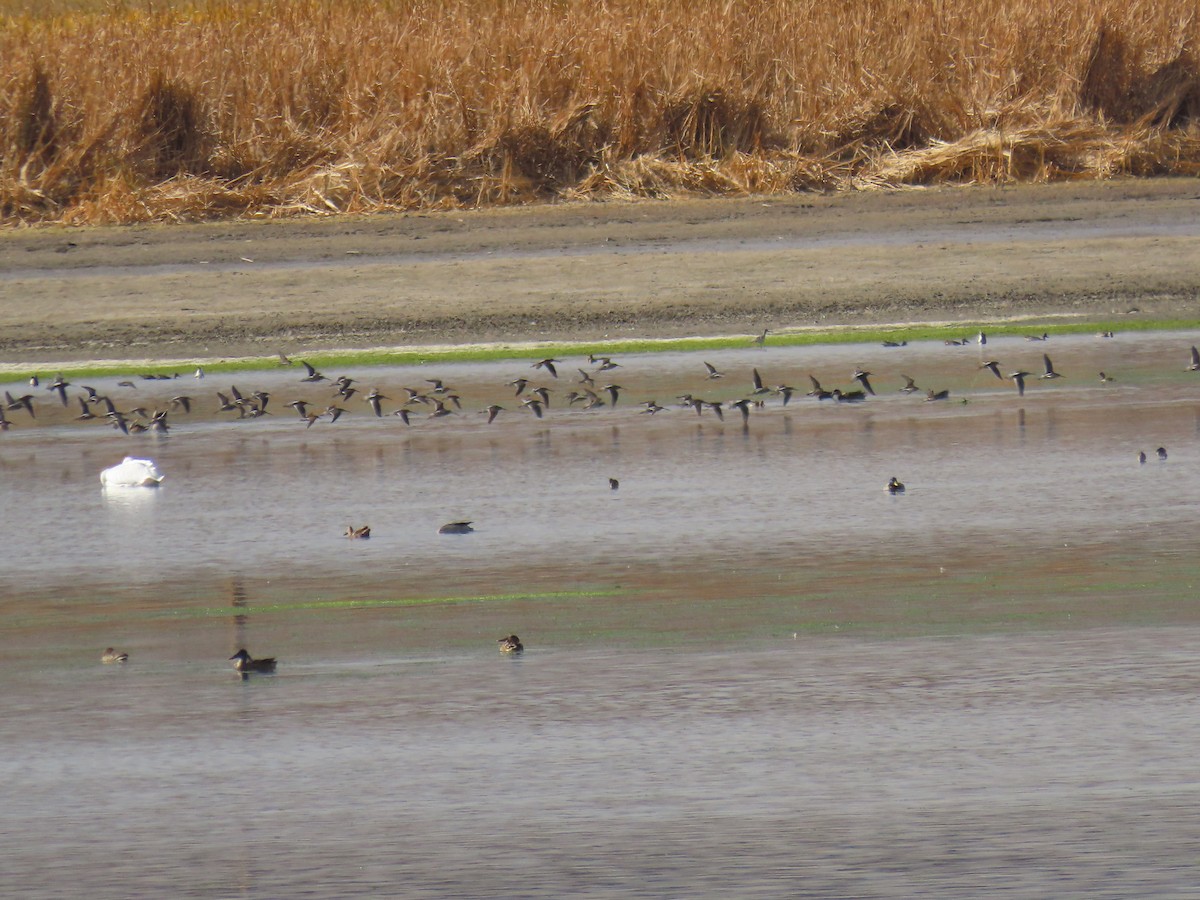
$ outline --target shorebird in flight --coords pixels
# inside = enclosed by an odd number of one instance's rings
[[[978,366],[980,370],[987,369],[998,379],[1003,380],[1003,377],[1000,372],[998,361],[990,360]]]
[[[853,377],[855,380],[859,381],[867,393],[871,395],[875,395],[875,393],[869,382],[868,378],[872,373],[856,368]]]
[[[1017,371],[1008,375],[1007,377],[1013,380],[1017,387],[1019,396],[1023,396],[1025,389],[1025,378],[1031,374],[1031,373],[1023,371]]]
[[[531,368],[541,368],[546,370],[552,377],[557,378],[557,372],[554,363],[560,362],[562,361],[554,358],[546,358],[538,361],[532,364]]]
[[[1048,354],[1043,354],[1044,368],[1045,372],[1038,377],[1042,379],[1051,379],[1063,377],[1060,373],[1056,372]]]
[[[770,389],[765,387],[759,372],[755,367],[752,372],[752,376],[753,388],[752,395],[761,395],[771,393]]]
[[[723,377],[723,373],[719,371],[710,363],[704,361],[704,364],[708,371],[707,377],[710,379],[718,379]]]
[[[1200,352],[1194,344],[1190,349],[1190,364],[1185,371],[1200,371]]]

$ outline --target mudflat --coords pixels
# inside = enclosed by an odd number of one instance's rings
[[[751,332],[855,323],[957,320],[994,321],[1010,317],[1169,318],[1196,314],[1200,288],[1200,181],[1193,179],[1128,180],[1063,184],[866,191],[851,194],[574,204],[349,218],[9,231],[0,238],[0,351],[8,361],[234,356],[340,348],[509,340],[585,340]]]

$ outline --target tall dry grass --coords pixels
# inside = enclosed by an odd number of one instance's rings
[[[764,193],[886,185],[1200,173],[1200,28],[1196,0],[844,0],[834,3],[811,0],[416,0],[409,2],[310,0],[114,3],[60,0],[29,14],[12,0],[0,0],[0,221],[82,223],[339,213],[528,202],[556,198],[675,196],[688,193]]]

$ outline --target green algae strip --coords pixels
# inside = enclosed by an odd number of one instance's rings
[[[737,349],[751,345],[754,336],[743,335],[581,342],[520,342],[314,352],[293,354],[293,361],[302,359],[316,367],[428,366],[432,364],[486,362],[564,356],[691,352]],[[973,337],[981,330],[992,336],[1042,334],[1056,335],[1200,330],[1200,319],[1055,321],[1056,317],[1046,316],[991,322],[981,320],[950,323],[829,327],[771,332],[765,341],[768,347],[810,346],[836,344],[959,340]],[[107,362],[53,369],[67,378],[142,375],[190,377],[198,364],[210,375],[268,370],[282,368],[278,355],[259,357],[133,362]],[[0,372],[24,373],[39,369],[39,364],[8,364],[0,367]]]
[[[122,621],[130,619],[189,619],[214,618],[309,611],[327,611],[448,606],[462,604],[502,603],[520,601],[543,602],[547,601],[592,599],[628,595],[632,591],[613,588],[533,593],[523,592],[501,594],[398,598],[316,599],[237,606],[232,605],[145,609],[134,612],[123,610],[120,614]],[[42,616],[25,616],[8,620],[7,628],[33,627],[57,620],[63,615],[69,615],[72,626],[109,623],[114,619],[111,614],[80,615],[61,606],[54,613]]]

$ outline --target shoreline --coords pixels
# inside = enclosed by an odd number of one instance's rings
[[[1176,178],[700,200],[592,203],[316,220],[12,231],[0,243],[0,357],[8,367],[100,365],[135,360],[240,360],[277,354],[315,356],[380,347],[419,354],[438,347],[546,346],[757,334],[766,327],[775,335],[937,323],[1086,320],[1139,324],[1195,318],[1200,298],[1200,180]]]
[[[318,367],[339,364],[362,367],[422,365],[437,362],[463,363],[532,358],[544,355],[679,353],[732,349],[755,344],[754,334],[716,334],[681,337],[649,337],[626,340],[586,341],[500,341],[476,343],[324,349],[304,354],[304,359]],[[1001,320],[966,319],[931,322],[906,322],[846,325],[835,327],[803,326],[770,333],[767,346],[805,346],[875,342],[880,340],[931,341],[969,338],[979,329],[997,337],[1016,334],[1033,327],[1057,335],[1112,331],[1123,324],[1126,331],[1179,331],[1200,330],[1200,318],[1121,322],[1079,314],[1016,316]],[[177,370],[201,368],[212,374],[272,370],[297,363],[297,358],[284,365],[277,354],[217,357],[98,359],[85,361],[37,360],[26,362],[0,362],[0,383],[53,372],[69,377],[108,376],[140,372],[159,375],[175,370],[173,378],[193,374]]]

